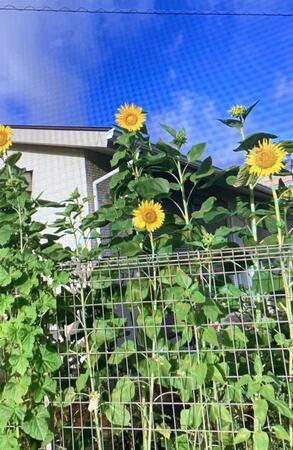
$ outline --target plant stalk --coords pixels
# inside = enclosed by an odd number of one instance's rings
[[[277,230],[277,234],[278,244],[280,249],[281,267],[282,278],[284,287],[285,297],[285,310],[287,317],[289,329],[289,337],[291,341],[293,338],[293,324],[292,301],[292,290],[288,281],[287,277],[287,273],[286,266],[282,257],[282,247],[284,242],[279,201],[275,186],[274,187],[272,176],[270,176],[270,179],[275,211],[276,216]],[[291,345],[289,351],[289,365],[288,372],[289,382],[293,379],[293,350]],[[290,427],[290,442],[293,449],[293,428],[291,422]],[[292,396],[288,388],[289,394],[289,406],[291,410],[293,406],[292,401]]]

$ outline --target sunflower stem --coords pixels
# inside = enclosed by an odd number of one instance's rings
[[[249,187],[249,197],[250,201],[251,217],[251,229],[254,242],[256,244],[258,243],[257,228],[256,217],[255,213],[256,213],[255,205],[254,190],[254,186],[250,182]],[[242,119],[242,125],[239,129],[240,134],[242,139],[242,142],[245,138],[244,130],[243,127],[244,123]]]
[[[281,270],[285,296],[285,310],[287,317],[289,329],[289,336],[291,341],[293,338],[293,324],[292,301],[292,288],[290,287],[290,283],[288,279],[290,272],[289,267],[286,266],[281,254]],[[270,179],[275,211],[276,217],[277,232],[277,236],[280,252],[281,253],[284,240],[279,201],[275,185],[273,183],[273,178],[270,174]],[[293,376],[293,350],[291,346],[289,349],[289,366],[288,371],[289,381]],[[290,427],[290,441],[293,449],[293,432],[292,421]],[[293,406],[292,401],[292,396],[289,388],[289,405],[291,410]]]

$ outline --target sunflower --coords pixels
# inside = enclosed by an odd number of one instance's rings
[[[143,124],[145,121],[146,115],[143,111],[141,107],[135,106],[134,104],[128,105],[130,104],[126,104],[120,107],[115,115],[118,126],[125,129],[129,131],[137,131],[141,129]]]
[[[241,105],[235,105],[228,111],[231,117],[237,118],[241,118],[246,112],[247,111],[245,106]]]
[[[10,127],[2,125],[0,125],[0,154],[5,152],[12,144],[11,139],[11,133],[12,135],[11,129]]]
[[[268,140],[263,140],[262,142],[258,142],[258,146],[253,147],[251,151],[247,154],[246,163],[248,167],[249,173],[258,176],[269,176],[278,173],[284,166],[284,159],[287,154],[280,144],[276,144],[272,143]]]
[[[163,223],[165,218],[165,214],[160,203],[154,203],[154,201],[147,201],[147,200],[140,203],[137,209],[132,212],[133,220],[134,225],[137,229],[142,230],[146,228],[148,232],[152,232],[161,227]]]

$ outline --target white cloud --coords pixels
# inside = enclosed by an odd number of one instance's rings
[[[90,95],[88,81],[89,59],[91,60],[90,77],[97,79],[103,68],[103,64],[107,58],[111,57],[111,47],[105,48],[110,39],[114,39],[123,31],[123,22],[120,15],[107,15],[95,16],[83,14],[42,13],[34,12],[1,12],[1,18],[0,39],[2,43],[1,52],[0,83],[0,122],[5,123],[47,123],[59,124],[79,122],[86,124],[89,104],[87,100]],[[139,16],[136,20],[131,22],[133,26],[127,31],[129,39],[143,24],[148,24],[149,16]],[[116,0],[99,1],[99,7],[111,9],[119,8],[121,4]],[[97,7],[96,0],[88,0],[86,6],[91,9]],[[141,8],[153,6],[153,1],[143,0],[141,4]],[[70,0],[70,7],[77,7],[81,5],[80,0]],[[60,0],[50,0],[50,7],[60,7]],[[25,0],[15,0],[14,4],[22,6],[29,3]],[[33,6],[43,6],[43,1],[35,1]]]
[[[276,80],[275,85],[274,98],[278,101],[285,98],[288,100],[288,99],[293,98],[293,79],[289,79],[286,75],[279,74]]]

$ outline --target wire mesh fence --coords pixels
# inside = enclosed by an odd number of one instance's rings
[[[290,381],[292,383],[292,246],[232,249],[127,258],[107,258],[80,266],[64,266],[61,270],[70,272],[71,280],[70,288],[65,289],[58,305],[58,324],[56,336],[63,365],[57,377],[60,392],[54,422],[54,449],[81,450],[140,449],[144,450],[255,449],[289,449],[292,442]]]

